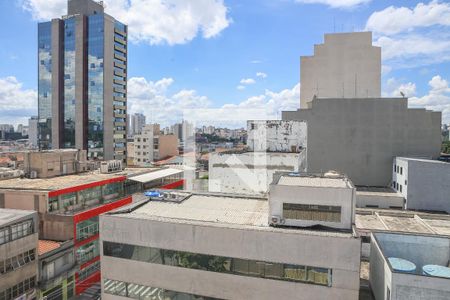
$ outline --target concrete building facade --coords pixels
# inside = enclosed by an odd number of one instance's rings
[[[306,170],[306,150],[299,153],[256,152],[232,152],[210,153],[208,165],[209,172],[208,189],[211,192],[246,194],[252,195],[257,194],[264,194],[268,192],[270,183],[271,185],[275,173],[280,172],[298,172]]]
[[[392,186],[405,200],[405,208],[412,210],[441,211],[450,213],[450,163],[443,162],[436,160],[402,157],[395,157],[392,168]]]
[[[17,299],[31,300],[36,297],[37,276],[38,270],[37,260],[38,240],[38,216],[36,212],[32,211],[9,209],[0,209],[0,299],[8,300]]]
[[[134,165],[139,166],[147,166],[153,162],[159,160],[172,156],[178,155],[178,138],[174,135],[165,135],[161,134],[159,123],[143,126],[142,133],[134,135]]]
[[[145,115],[138,113],[136,113],[130,116],[129,132],[128,133],[130,137],[132,137],[137,134],[141,134],[142,132],[143,127],[146,125],[146,119]]]
[[[347,178],[334,172],[329,172],[325,174],[315,175],[307,174],[303,175],[288,173],[276,174],[273,182],[270,186],[270,199],[269,203],[270,209],[269,221],[277,225],[282,225],[300,227],[310,227],[319,225],[331,228],[351,230],[355,222],[355,216],[356,190],[351,181]]]
[[[90,0],[68,0],[68,11],[67,15],[49,22],[38,23],[38,110],[39,120],[38,127],[39,149],[75,148],[87,150],[89,159],[126,159],[126,132],[127,70],[127,26],[104,13],[103,3]]]
[[[450,256],[450,240],[446,237],[391,233],[385,233],[377,232],[372,234],[370,257],[370,285],[376,300],[425,299],[450,299],[450,268],[448,268]]]
[[[300,109],[307,109],[314,96],[320,98],[377,98],[381,96],[381,48],[372,46],[372,32],[353,32],[351,33],[343,33],[325,34],[324,40],[324,44],[319,44],[314,46],[314,56],[301,56],[301,93],[301,100]]]
[[[29,142],[30,144],[33,148],[38,147],[38,117],[36,116],[32,116],[28,121],[28,136]]]
[[[268,199],[226,195],[178,193],[167,197],[181,199],[169,201],[153,200],[109,214],[102,215],[100,220],[102,247],[102,299],[144,298],[150,294],[191,297],[195,296],[211,299],[358,299],[359,287],[360,241],[349,231],[345,232],[329,230],[317,231],[306,229],[268,226],[269,208]]]
[[[271,120],[257,121],[249,120],[247,123],[247,134],[248,132],[247,144],[248,150],[254,152],[277,152],[300,153],[307,145],[307,126],[306,122],[292,121]]]
[[[301,120],[307,122],[308,150],[308,172],[314,173],[335,170],[348,176],[355,185],[366,186],[378,186],[385,187],[391,185],[392,163],[393,158],[397,156],[422,156],[435,159],[440,156],[441,138],[440,130],[441,124],[441,113],[422,109],[408,109],[407,98],[370,98],[366,99],[342,98],[323,99],[317,98],[312,101],[310,109],[302,109],[295,111],[286,111],[282,113],[283,120]]]

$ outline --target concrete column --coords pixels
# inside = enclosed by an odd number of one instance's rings
[[[64,65],[64,22],[59,19],[53,19],[51,28],[52,34],[51,48],[52,56],[52,122],[51,126],[52,144],[52,149],[59,149],[61,145],[63,116],[63,110],[64,88],[63,89],[64,71],[63,67]]]
[[[75,42],[76,40],[75,55],[75,117],[76,121],[75,130],[75,145],[77,149],[87,149],[87,82],[87,58],[86,35],[87,32],[86,27],[86,17],[81,15],[76,17]]]
[[[104,160],[110,160],[114,159],[114,143],[113,138],[114,132],[113,101],[113,85],[114,63],[114,18],[105,15],[104,20],[104,69],[103,86],[104,124]]]

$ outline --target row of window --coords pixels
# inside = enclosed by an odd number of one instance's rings
[[[133,299],[153,299],[176,300],[180,299],[187,300],[220,300],[216,298],[207,297],[169,290],[130,283],[115,280],[105,279],[104,282],[104,293],[125,297]]]
[[[10,225],[0,229],[0,245],[8,242],[16,240],[34,233],[33,222],[33,220],[27,220],[22,222]]]
[[[331,286],[332,282],[332,270],[325,268],[319,268],[307,266],[260,261],[245,259],[218,256],[163,249],[110,242],[104,241],[103,248],[104,255],[114,257],[158,264],[194,269],[238,275],[263,278],[286,281],[291,281],[308,283],[327,286]]]
[[[395,172],[401,175],[403,174],[403,167],[397,166],[399,165],[394,165],[394,172]]]
[[[83,269],[78,273],[79,277],[78,276],[78,281],[83,281],[93,274],[98,271],[100,271],[100,261],[98,261],[94,263]]]
[[[25,280],[19,283],[14,286],[2,291],[0,291],[0,300],[11,300],[16,298],[21,295],[22,295],[35,287],[36,280],[34,276],[33,277],[25,279]]]
[[[76,240],[79,241],[84,240],[99,233],[99,218],[100,217],[96,216],[86,220],[85,220],[76,224]]]
[[[0,274],[3,274],[11,272],[35,260],[35,249],[31,249],[33,250],[25,251],[25,252],[10,258],[8,258],[2,261],[0,261]]]
[[[99,244],[98,240],[95,240],[91,242],[84,245],[80,247],[76,250],[76,254],[77,262],[82,264],[100,255],[99,248]]]
[[[301,204],[287,203],[283,203],[283,217],[287,219],[306,220],[316,221],[333,222],[341,222],[341,206],[317,205]]]
[[[401,192],[402,194],[402,185],[395,181],[393,181],[392,185],[394,189]],[[405,183],[406,185],[406,180]]]

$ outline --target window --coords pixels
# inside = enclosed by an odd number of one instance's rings
[[[407,184],[407,180],[405,178],[405,187]]]
[[[33,233],[33,226],[32,220],[27,221],[23,222],[17,224],[11,225],[11,240],[15,240],[24,237]]]
[[[58,198],[59,197],[49,197],[48,204],[48,210],[49,212],[56,211],[59,209]]]
[[[77,262],[82,264],[98,256],[99,256],[99,245],[98,240],[96,240],[91,242],[80,247],[76,250]]]
[[[0,261],[0,274],[4,274],[15,270],[35,260],[35,248],[10,258],[8,258],[2,261]]]
[[[10,240],[9,231],[9,227],[4,228],[0,229],[0,245],[6,243]]]
[[[81,222],[76,224],[76,240],[79,241],[86,239],[99,233],[99,220],[98,216],[96,216],[92,218]]]
[[[136,299],[178,299],[213,300],[219,300],[218,298],[204,297],[203,296],[190,294],[168,290],[130,283],[115,280],[105,279],[104,282],[104,293],[115,295]]]
[[[93,274],[99,271],[100,271],[100,261],[98,261],[94,263],[79,271],[81,272],[78,273],[79,275],[78,281],[83,281]]]
[[[400,192],[402,192],[402,185],[400,183]]]
[[[12,287],[5,289],[7,290],[0,291],[0,299],[3,300],[9,300],[14,299],[23,294],[27,292],[35,287],[35,276],[28,278]]]
[[[327,286],[332,286],[332,271],[331,269],[261,261],[194,253],[131,245],[104,241],[103,246],[104,255],[109,256],[151,263],[215,272],[232,274],[244,276],[268,278],[277,280],[302,282]]]
[[[400,168],[400,174],[402,175],[403,172],[403,168],[401,166]]]
[[[284,218],[288,219],[305,220],[320,221],[331,222],[341,222],[341,207],[337,206],[317,205],[303,204],[283,203],[283,214]]]

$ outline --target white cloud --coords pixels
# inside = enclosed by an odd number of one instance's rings
[[[244,85],[247,85],[254,84],[257,82],[254,79],[250,78],[244,78],[242,79],[241,79],[240,83]]]
[[[237,104],[227,104],[222,107],[228,109],[232,108],[247,109],[254,109],[256,110],[261,109],[266,111],[268,116],[273,118],[278,117],[281,111],[291,110],[295,110],[299,108],[300,102],[300,84],[296,84],[292,89],[285,89],[279,92],[275,92],[268,90],[265,91],[264,94],[253,96]]]
[[[263,62],[260,60],[253,60],[249,62],[253,64],[259,64]]]
[[[429,82],[430,89],[427,95],[425,95],[422,97],[413,97],[409,99],[409,106],[414,107],[424,107],[428,109],[442,112],[442,119],[443,123],[450,123],[450,89],[449,82],[438,75],[435,75]]]
[[[22,83],[18,81],[16,77],[12,76],[8,77],[0,78],[0,123],[10,123],[16,125],[20,123],[27,124],[27,119],[32,115],[37,115],[37,91],[29,89],[24,89]]]
[[[257,71],[256,76],[262,78],[267,78],[268,76],[266,73],[262,72],[258,72]]]
[[[236,88],[238,89],[236,90],[244,90],[245,88],[246,87],[242,85],[238,85]]]
[[[214,37],[230,25],[232,21],[228,16],[228,9],[224,4],[223,0],[130,0],[105,0],[106,12],[114,16],[121,21],[129,25],[129,36],[131,41],[153,44],[162,44],[166,43],[170,45],[187,43],[199,35],[206,39]],[[20,0],[24,9],[31,12],[34,19],[41,20],[48,20],[66,14],[65,6],[68,0]]]
[[[382,92],[384,97],[402,97],[402,93],[407,97],[412,97],[416,95],[416,87],[415,83],[410,82],[406,83],[403,83],[394,78],[388,78],[386,86],[386,90]]]
[[[310,4],[322,4],[335,8],[349,8],[357,6],[371,2],[371,0],[294,0],[299,3]]]
[[[438,1],[431,1],[429,4],[419,3],[414,8],[389,6],[383,10],[375,12],[370,16],[366,24],[366,30],[373,31],[377,34],[391,35],[406,31],[411,31],[417,27],[427,27],[435,25],[439,25],[450,26],[450,3],[445,3]]]

